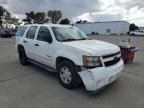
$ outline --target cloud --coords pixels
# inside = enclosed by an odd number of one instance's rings
[[[60,10],[62,11],[64,16],[62,17],[66,17],[71,18],[71,19],[76,17],[77,16],[90,11],[98,11],[99,7],[99,1],[97,0],[88,0],[90,1],[86,0],[81,1],[77,0],[48,0],[47,3],[41,5],[41,10],[52,10],[50,9]],[[96,7],[95,4],[98,4]]]
[[[33,10],[34,11],[43,11],[47,12],[49,10],[54,9],[61,10],[63,13],[64,17],[73,18],[81,14],[92,11],[98,11],[100,7],[99,2],[100,4],[99,0],[85,0],[81,1],[77,0],[8,0],[8,6],[11,11],[16,14],[25,14],[25,13]]]
[[[126,20],[130,22],[135,22],[140,25],[144,25],[144,7],[143,9],[144,4],[143,0],[0,0],[0,4],[7,4],[8,9],[13,13],[21,18],[23,18],[24,17],[26,12],[33,11],[42,11],[46,12],[49,10],[53,10],[53,9],[57,10],[61,10],[63,13],[63,18],[68,18],[74,21],[81,19],[91,21],[103,21],[122,20]]]
[[[8,0],[8,4],[9,10],[11,10],[13,13],[18,14],[25,14],[27,12],[32,11],[36,11],[40,10],[40,5],[44,3],[42,1],[44,0]]]
[[[129,10],[130,9],[134,7],[138,7],[139,9],[143,8],[144,4],[144,1],[142,0],[115,0],[115,4],[120,6],[124,8]]]
[[[0,4],[2,5],[6,5],[8,3],[7,0],[0,0]]]

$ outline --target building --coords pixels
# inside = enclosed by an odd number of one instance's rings
[[[108,22],[102,22],[86,23],[78,24],[74,24],[74,26],[78,27],[78,28],[87,34],[93,34],[108,35],[123,35],[127,34],[127,33],[129,30],[129,25],[131,25],[127,22],[125,21],[110,21]]]

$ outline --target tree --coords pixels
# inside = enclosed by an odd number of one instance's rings
[[[0,17],[2,17],[4,13],[4,10],[2,6],[0,6]]]
[[[9,20],[11,19],[11,13],[8,11],[4,9],[4,14],[5,12],[4,17],[4,19],[8,21]]]
[[[49,17],[50,17],[53,24],[55,24],[60,20],[62,16],[62,12],[58,10],[50,10],[50,12],[49,10],[47,14],[48,16]]]
[[[11,13],[6,9],[1,6],[0,7],[0,25],[2,28],[3,22],[6,26],[7,27],[9,26],[6,24],[13,24],[18,25],[19,23],[19,19],[18,19],[15,17],[11,17]]]
[[[130,23],[129,30],[130,31],[138,30],[138,26],[136,26],[133,22],[131,25]]]
[[[11,19],[11,23],[10,21],[11,24],[20,25],[19,19],[15,17],[14,17],[12,18]]]
[[[81,20],[80,20],[76,22],[76,24],[80,24],[84,22]]]
[[[30,23],[34,23],[35,21],[34,22],[35,18],[35,13],[32,11],[28,13],[26,13],[26,19],[22,20],[27,22]]]
[[[49,18],[46,18],[44,21],[44,23],[48,23],[49,22]]]
[[[46,16],[44,12],[37,12],[36,14],[35,12],[34,19],[35,23],[42,23],[46,20],[45,19]]]
[[[70,20],[67,18],[62,20],[61,20],[60,24],[70,24]]]
[[[87,23],[89,21],[85,20],[84,19],[83,23]]]
[[[44,12],[38,12],[36,13],[33,11],[26,13],[26,18],[22,20],[25,22],[27,22],[31,24],[32,23],[42,23],[47,21],[49,19],[46,19],[46,16]]]
[[[87,23],[89,21],[85,20],[80,20],[75,23],[78,24]]]
[[[12,24],[14,22],[11,21],[12,17],[11,19],[11,14],[8,10],[4,9],[3,19],[3,23],[7,26],[5,27],[8,27],[7,24]]]
[[[2,18],[4,14],[4,10],[2,6],[0,6],[0,25],[2,28],[2,22],[3,24]]]

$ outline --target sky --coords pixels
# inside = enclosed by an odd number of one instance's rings
[[[109,21],[124,20],[129,22],[130,23],[134,23],[138,25],[139,26],[144,26],[144,0],[0,0],[0,5],[2,5],[6,8],[14,15],[20,18],[21,19],[25,18],[25,14],[26,12],[35,11],[35,12],[42,11],[46,12],[49,10],[61,10],[63,14],[63,18],[68,18],[73,22],[74,22],[81,19],[82,20],[87,20],[91,22],[104,21]]]

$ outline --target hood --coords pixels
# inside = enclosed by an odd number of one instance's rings
[[[115,53],[121,50],[120,49],[118,46],[117,46],[113,44],[107,42],[96,40],[82,40],[78,41],[64,42],[63,44],[73,47],[78,49],[92,54],[92,55],[94,54],[96,56],[100,56],[110,54]]]

